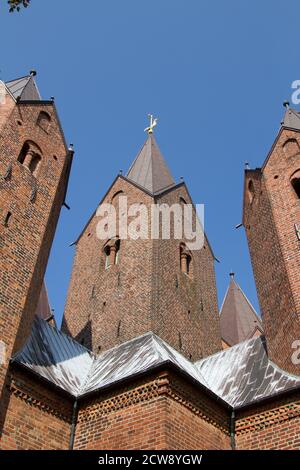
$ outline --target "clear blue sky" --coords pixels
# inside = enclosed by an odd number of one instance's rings
[[[283,113],[282,101],[291,96],[291,82],[300,78],[299,49],[299,27],[300,5],[298,0],[119,0],[87,2],[80,0],[32,0],[30,8],[18,14],[8,14],[5,0],[0,0],[1,78],[5,81],[26,74],[33,66],[38,72],[37,82],[44,99],[54,95],[68,142],[74,142],[76,152],[67,199],[72,211],[63,208],[49,263],[46,278],[51,303],[59,323],[62,315],[75,247],[69,247],[120,169],[127,170],[145,138],[146,114],[151,112],[160,117],[156,138],[176,180],[183,174],[195,203],[204,203],[206,231],[215,252],[221,263],[216,265],[217,280],[220,304],[228,284],[230,269],[235,271],[237,280],[253,304],[258,307],[253,277],[244,230],[233,228],[241,222],[244,161],[249,161],[252,168],[261,165],[276,135]]]

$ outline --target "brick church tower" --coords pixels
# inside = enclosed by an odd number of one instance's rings
[[[98,234],[99,211],[93,214],[76,243],[76,255],[66,305],[62,331],[49,322],[49,310],[43,315],[35,315],[38,303],[47,304],[47,295],[42,285],[49,252],[61,207],[64,202],[73,152],[67,149],[53,101],[42,101],[32,75],[0,85],[0,193],[1,207],[0,242],[0,341],[6,344],[6,361],[0,365],[0,448],[20,450],[65,449],[167,450],[200,449],[300,449],[300,378],[283,370],[298,371],[291,360],[292,342],[299,338],[299,200],[300,115],[288,109],[276,141],[262,169],[246,170],[244,219],[263,315],[265,336],[255,334],[257,320],[233,279],[222,310],[225,320],[228,348],[222,351],[214,272],[214,257],[206,237],[202,249],[191,250],[188,239],[172,231],[169,238],[146,236],[148,224],[140,226],[141,238],[121,237],[120,226],[104,240]],[[192,201],[184,182],[175,184],[149,127],[148,137],[126,176],[118,175],[99,205],[102,210],[107,202],[122,217],[126,198],[129,225],[132,207],[148,209],[154,204],[185,207]]]
[[[118,235],[107,240],[99,240],[96,235],[96,229],[99,218],[95,212],[76,242],[76,255],[64,314],[63,330],[96,353],[101,352],[147,332],[152,331],[190,359],[195,360],[213,353],[221,349],[221,344],[214,267],[214,256],[206,238],[202,249],[189,252],[185,247],[185,239],[155,239],[143,237],[136,239],[119,239]],[[182,206],[192,203],[188,190],[184,182],[175,183],[162,156],[151,131],[145,143],[128,172],[127,176],[118,175],[99,205],[111,202],[119,215],[121,200],[126,198],[128,208],[133,204],[143,204],[149,212],[152,204],[166,204],[170,206],[176,202]]]
[[[64,201],[73,152],[67,149],[53,99],[51,101],[42,100],[36,85],[34,77],[36,73],[32,71],[30,75],[5,83],[1,82],[0,123],[0,261],[1,265],[0,276],[0,339],[5,345],[5,364],[1,366],[0,393],[4,382],[9,359],[13,353],[20,349],[30,333],[52,242],[61,208]]]
[[[246,231],[263,319],[269,357],[282,368],[293,373],[300,374],[300,365],[291,360],[300,337],[300,176],[300,114],[291,109],[287,108],[281,127],[273,145],[262,167],[254,170],[246,169],[245,174],[244,205],[244,217],[243,221]]]

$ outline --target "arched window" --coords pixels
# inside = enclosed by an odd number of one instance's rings
[[[293,174],[290,181],[291,181],[291,184],[299,200],[300,198],[300,169]]]
[[[253,201],[255,196],[255,192],[254,185],[252,180],[249,180],[248,185],[248,194],[250,203],[251,205]]]
[[[299,153],[299,145],[298,141],[294,138],[289,138],[288,141],[287,139],[283,145],[283,147],[284,151],[287,157],[293,156]]]
[[[37,176],[41,161],[41,157],[42,153],[40,148],[33,142],[29,141],[26,141],[23,146],[19,155],[18,160],[21,164],[25,166],[34,176]]]
[[[119,241],[118,237],[110,240],[106,243],[104,247],[105,263],[105,269],[109,269],[110,267],[119,263],[120,239]]]
[[[121,190],[118,191],[113,195],[111,199],[111,203],[113,203],[123,194],[125,193]]]
[[[43,129],[44,131],[48,133],[50,128],[51,122],[51,118],[49,114],[43,111],[42,110],[39,114],[37,121],[37,125]]]
[[[110,246],[106,246],[104,249],[105,257],[105,269],[108,269],[111,265],[111,251]]]
[[[190,252],[186,247],[186,246],[183,242],[180,246],[180,266],[181,272],[182,272],[190,277],[192,277],[193,271],[192,261],[192,257]]]

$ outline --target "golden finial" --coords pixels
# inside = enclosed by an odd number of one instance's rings
[[[148,132],[148,134],[152,134],[153,132],[154,127],[158,126],[157,125],[158,118],[154,118],[152,114],[148,114],[148,116],[150,119],[150,126],[143,130],[146,132]]]

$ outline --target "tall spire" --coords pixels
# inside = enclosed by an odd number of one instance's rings
[[[262,333],[263,332],[263,328],[261,320],[258,316],[253,307],[240,287],[235,281],[233,271],[230,274],[230,283],[223,302],[220,313],[221,334],[224,341],[230,346],[244,341]]]
[[[127,174],[127,178],[152,193],[157,193],[176,184],[160,151],[153,134],[153,126],[151,126],[145,130],[149,133],[146,141],[130,168]]]

